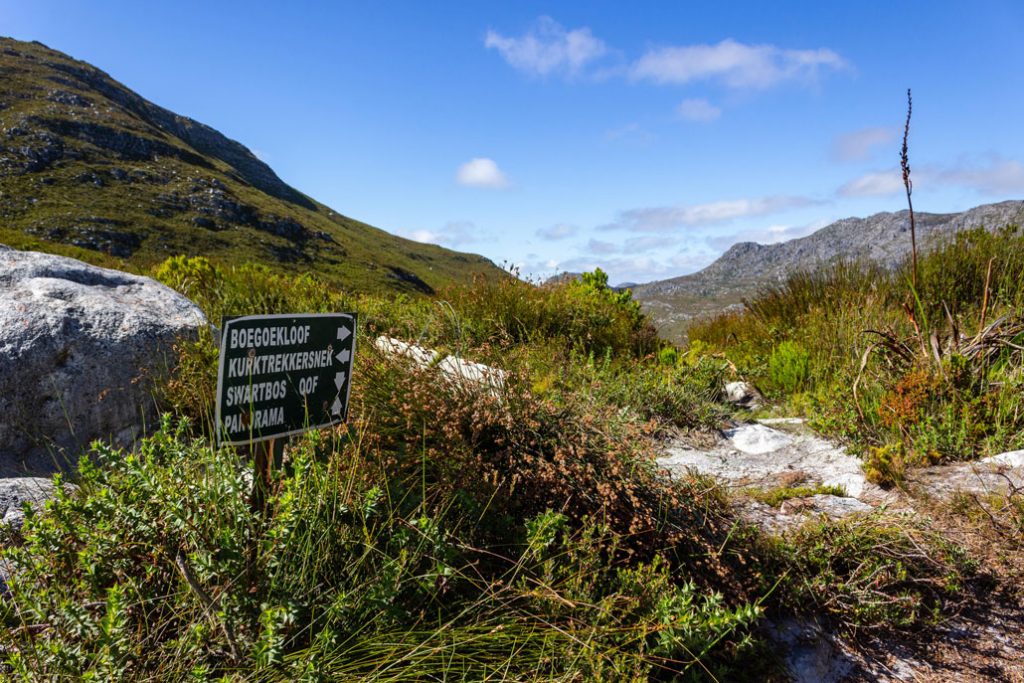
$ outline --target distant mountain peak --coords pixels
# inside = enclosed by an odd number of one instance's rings
[[[742,242],[733,245],[717,260],[697,273],[633,286],[634,295],[669,335],[677,335],[692,316],[717,312],[750,296],[766,283],[780,281],[793,271],[812,268],[841,259],[864,259],[892,267],[910,252],[909,212],[905,209],[897,212],[879,212],[867,218],[845,218],[832,223],[807,236],[773,244]],[[1024,201],[1008,200],[979,206],[959,213],[942,214],[915,212],[915,223],[919,244],[924,248],[937,239],[967,228],[982,226],[992,229],[1024,222]]]

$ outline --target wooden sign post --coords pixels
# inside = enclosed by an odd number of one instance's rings
[[[356,318],[354,313],[296,314],[262,315],[225,318],[222,325],[216,408],[216,437],[219,445],[247,446],[254,460],[253,509],[264,510],[274,468],[279,465],[287,437],[307,431],[344,422],[347,416],[355,347]]]

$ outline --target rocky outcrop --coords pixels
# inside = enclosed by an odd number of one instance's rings
[[[91,266],[73,259],[32,252],[16,251],[0,245],[0,475],[49,472],[73,462],[92,440],[105,439],[126,446],[155,421],[151,382],[174,362],[172,344],[181,337],[194,337],[206,321],[198,307],[172,290],[148,278]]]

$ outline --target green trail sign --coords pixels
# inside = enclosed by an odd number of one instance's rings
[[[344,421],[347,416],[355,342],[356,314],[296,314],[266,315],[225,318],[222,327],[216,409],[217,437],[220,444],[241,445],[290,435]]]

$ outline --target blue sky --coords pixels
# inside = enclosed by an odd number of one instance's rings
[[[986,202],[1024,197],[1024,40],[1024,2],[697,3],[693,2],[340,3],[21,1],[0,0],[1,34],[43,43],[94,64],[150,100],[215,127],[252,149],[293,186],[347,215],[399,234],[518,264],[526,275],[604,267],[613,282],[655,280],[698,270],[738,240],[776,241],[806,234],[837,218],[905,208],[897,167],[907,86],[915,92],[910,147],[917,210],[952,212]]]

